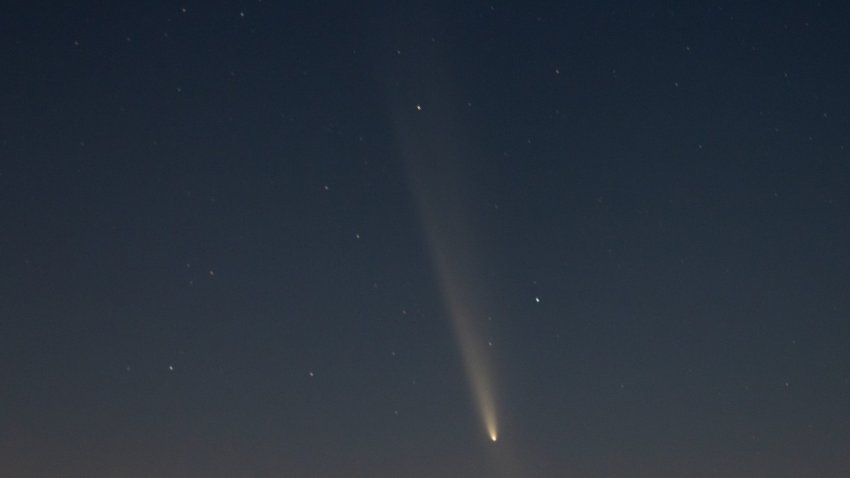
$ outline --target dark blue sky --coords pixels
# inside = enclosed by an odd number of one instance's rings
[[[0,470],[0,476],[257,477],[842,477],[850,467],[850,23],[850,8],[842,2],[717,2],[702,6],[673,2],[365,2],[262,2],[12,3],[0,17]],[[463,303],[489,364],[500,439],[492,444],[483,430],[453,323],[452,299]]]

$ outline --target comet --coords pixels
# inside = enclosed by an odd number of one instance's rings
[[[491,350],[487,344],[486,335],[482,329],[486,315],[481,309],[480,305],[484,291],[475,272],[481,269],[475,267],[476,261],[468,235],[458,225],[450,226],[429,222],[432,253],[454,333],[473,400],[484,429],[492,442],[498,440],[498,424],[491,361]],[[448,238],[439,236],[440,232],[451,230],[456,232]],[[441,220],[449,220],[444,216],[453,214],[441,213]],[[428,215],[432,221],[437,220],[432,215]]]
[[[472,402],[485,432],[491,442],[496,442],[499,434],[492,365],[493,351],[488,345],[488,335],[484,329],[487,315],[484,305],[491,302],[486,280],[487,263],[483,248],[486,243],[476,236],[482,229],[475,224],[482,216],[482,209],[473,207],[482,203],[474,192],[476,185],[471,175],[462,170],[469,163],[462,129],[453,124],[452,104],[466,104],[460,101],[445,102],[451,94],[440,94],[427,103],[403,103],[399,100],[394,101],[394,124],[405,165],[411,192],[417,206],[428,250],[468,383]],[[438,85],[448,83],[435,80],[427,84]]]
[[[485,336],[478,326],[481,321],[475,319],[483,314],[474,314],[470,303],[474,303],[474,295],[468,286],[464,286],[458,271],[446,269],[449,265],[442,261],[438,261],[441,265],[442,289],[450,309],[451,321],[474,402],[484,428],[492,443],[498,440],[498,424],[492,373]]]

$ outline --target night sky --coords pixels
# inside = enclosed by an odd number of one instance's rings
[[[0,474],[5,477],[581,478],[608,477],[846,477],[850,466],[850,3],[839,1],[664,2],[660,1],[478,2],[209,1],[8,3],[0,16]]]

